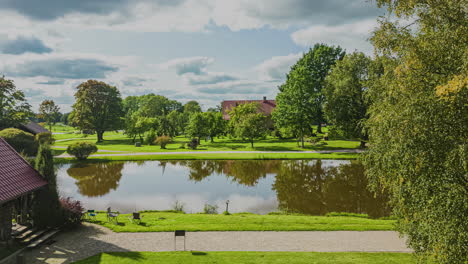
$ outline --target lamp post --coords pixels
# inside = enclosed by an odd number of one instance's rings
[[[226,203],[226,212],[229,213],[228,210],[229,202],[231,201],[227,200]]]

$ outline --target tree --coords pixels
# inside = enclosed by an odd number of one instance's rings
[[[206,120],[203,114],[199,112],[196,112],[191,114],[186,131],[186,132],[188,136],[193,138],[197,138],[198,142],[199,145],[200,143],[200,138],[208,135],[208,132]]]
[[[58,194],[54,164],[52,151],[49,144],[47,142],[40,145],[35,162],[35,169],[44,177],[48,184],[47,188],[36,191],[35,196],[33,210],[33,218],[35,226],[39,228],[50,227],[59,227],[63,222],[62,212]]]
[[[229,125],[233,134],[237,137],[242,138],[248,139],[251,144],[252,149],[254,146],[254,140],[265,136],[267,131],[266,116],[262,113],[258,113],[259,104],[255,103],[247,103],[234,107],[229,113],[230,117],[230,121]]]
[[[56,122],[58,115],[59,117],[60,111],[59,105],[58,107],[53,100],[45,100],[40,104],[39,109],[40,117],[45,120],[45,121],[49,127],[49,131],[52,131],[52,127]]]
[[[200,106],[198,102],[196,101],[188,101],[183,107],[183,112],[189,114],[189,115],[193,113],[198,113],[202,111]]]
[[[104,132],[121,128],[121,117],[123,116],[121,95],[117,88],[96,80],[89,80],[79,85],[75,94],[76,101],[73,107],[73,123],[83,130],[91,129],[97,132],[97,141],[102,143]]]
[[[67,153],[74,156],[79,160],[85,160],[87,159],[89,155],[98,151],[98,149],[94,143],[84,142],[86,141],[80,141],[82,142],[77,142],[72,144],[67,147]]]
[[[312,125],[317,123],[317,132],[321,134],[321,124],[325,122],[323,108],[324,96],[322,90],[324,86],[324,81],[330,70],[337,60],[341,60],[344,55],[344,53],[340,47],[332,47],[322,44],[317,44],[305,54],[292,68],[290,72],[287,76],[286,82],[279,87],[279,92],[277,96],[277,106],[273,114],[273,119],[279,129],[291,129],[295,130],[302,143],[302,147],[304,147],[304,136],[308,133],[312,134]]]
[[[214,137],[215,137],[225,132],[226,122],[223,118],[221,112],[205,112],[203,114],[206,121],[207,130],[207,134],[210,138],[212,143],[213,141],[214,143]]]
[[[394,214],[398,219],[397,229],[407,236],[409,244],[421,259],[434,258],[434,263],[468,263],[468,239],[468,180],[467,175],[468,125],[468,52],[467,46],[468,40],[468,16],[465,1],[453,0],[438,1],[408,0],[395,1],[391,0],[378,0],[377,4],[388,7],[397,20],[380,19],[380,25],[371,38],[377,54],[383,62],[384,74],[370,86],[369,93],[372,103],[369,109],[369,119],[367,123],[369,131],[370,146],[364,157],[366,172],[374,188],[389,190],[392,195],[392,203]]]
[[[3,75],[0,79],[0,129],[3,129],[11,127],[16,127],[22,123],[27,122],[28,118],[32,116],[31,106],[27,103],[23,91],[17,90],[13,80],[7,80]]]
[[[368,136],[364,128],[364,122],[368,119],[367,111],[369,104],[369,100],[367,100],[365,95],[368,88],[369,81],[375,74],[376,67],[372,67],[372,60],[359,51],[345,56],[342,61],[338,61],[326,79],[326,84],[324,89],[324,93],[326,100],[324,107],[324,111],[328,120],[341,132],[349,139],[359,138],[361,141],[361,147],[365,147]]]

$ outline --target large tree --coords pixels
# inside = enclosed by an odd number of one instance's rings
[[[365,144],[368,139],[368,135],[364,128],[364,123],[367,119],[367,110],[370,102],[366,96],[366,91],[368,90],[369,80],[378,75],[378,65],[372,61],[373,60],[360,52],[355,52],[345,56],[342,61],[338,61],[326,79],[326,84],[324,89],[324,93],[326,100],[324,107],[324,111],[329,122],[333,124],[335,129],[339,130],[348,139],[361,139],[361,147],[365,147]]]
[[[60,113],[60,107],[56,105],[54,101],[52,100],[45,100],[40,104],[39,109],[39,113],[41,118],[44,119],[49,128],[49,131],[52,131],[52,125],[54,125]]]
[[[15,127],[22,123],[26,122],[30,116],[32,116],[31,106],[27,103],[23,91],[17,90],[13,80],[9,80],[2,76],[0,78],[0,130],[6,128],[11,127]]]
[[[200,106],[198,102],[193,100],[188,102],[183,106],[183,112],[189,114],[189,115],[193,113],[201,112],[202,111]]]
[[[197,138],[199,144],[200,142],[200,138],[208,135],[208,129],[207,122],[203,113],[199,113],[195,112],[190,115],[190,117],[186,130],[186,132],[188,136],[193,138]]]
[[[245,104],[241,104],[233,108],[229,113],[230,119],[229,124],[231,133],[235,136],[239,138],[246,139],[251,143],[251,147],[254,148],[254,140],[265,136],[267,131],[267,118],[263,113],[259,113],[259,103],[247,103]]]
[[[218,136],[225,132],[226,126],[226,120],[223,119],[222,114],[221,112],[213,112],[209,111],[203,113],[204,117],[206,121],[207,130],[207,134],[210,138],[211,142],[214,142],[214,137]]]
[[[309,52],[304,54],[302,58],[292,67],[290,72],[287,76],[285,83],[279,87],[279,92],[277,98],[277,106],[273,114],[273,118],[277,126],[284,129],[287,128],[294,130],[302,142],[302,147],[304,147],[303,139],[306,133],[312,133],[312,125],[317,123],[317,132],[321,133],[321,124],[325,122],[323,110],[324,95],[322,91],[325,83],[325,79],[333,65],[345,55],[340,47],[328,46],[324,44],[316,44]]]
[[[382,187],[392,192],[392,204],[398,220],[397,229],[407,236],[409,244],[421,258],[428,257],[435,258],[435,263],[468,263],[468,176],[467,172],[468,134],[468,17],[467,2],[460,0],[429,1],[421,0],[377,0],[378,4],[387,7],[397,19],[393,20],[381,19],[380,25],[371,38],[377,53],[384,63],[384,75],[371,86],[369,92],[372,102],[369,112],[370,116],[367,123],[369,127],[370,148],[364,157],[367,173],[374,187]]]
[[[99,142],[103,141],[103,132],[120,129],[122,126],[122,122],[121,118],[123,115],[121,95],[117,88],[96,80],[88,80],[77,87],[77,91],[75,94],[76,101],[73,107],[73,124],[84,130],[89,129],[96,131],[98,143]]]

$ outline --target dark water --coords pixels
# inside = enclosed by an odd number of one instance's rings
[[[366,188],[367,184],[362,165],[354,161],[324,160],[251,160],[219,161],[205,160],[207,161],[152,161],[130,162],[113,162],[82,164],[67,164],[60,166],[58,174],[58,182],[61,195],[81,200],[87,208],[103,210],[109,206],[122,212],[130,212],[136,210],[164,210],[171,209],[176,201],[183,202],[185,212],[202,212],[205,204],[218,205],[220,212],[224,211],[226,199],[230,201],[229,212],[249,212],[262,214],[280,210],[317,215],[323,215],[329,212],[367,213],[372,217],[388,216],[389,212],[385,197],[376,197]]]

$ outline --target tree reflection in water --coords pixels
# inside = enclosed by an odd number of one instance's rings
[[[81,163],[73,164],[67,171],[68,175],[77,180],[76,183],[79,189],[80,194],[90,197],[102,196],[108,193],[112,190],[116,190],[119,185],[119,182],[122,176],[122,171],[124,167],[124,163],[120,162],[99,162],[101,163],[79,164]]]
[[[367,213],[371,217],[377,217],[388,216],[390,212],[385,195],[375,195],[367,189],[367,180],[365,176],[363,166],[359,163],[354,161],[349,164],[344,164],[337,166],[323,167],[321,160],[313,161],[301,160],[303,161],[283,161],[280,169],[277,175],[273,188],[277,193],[277,197],[280,208],[286,211],[317,215],[323,215],[329,212],[338,212]]]

